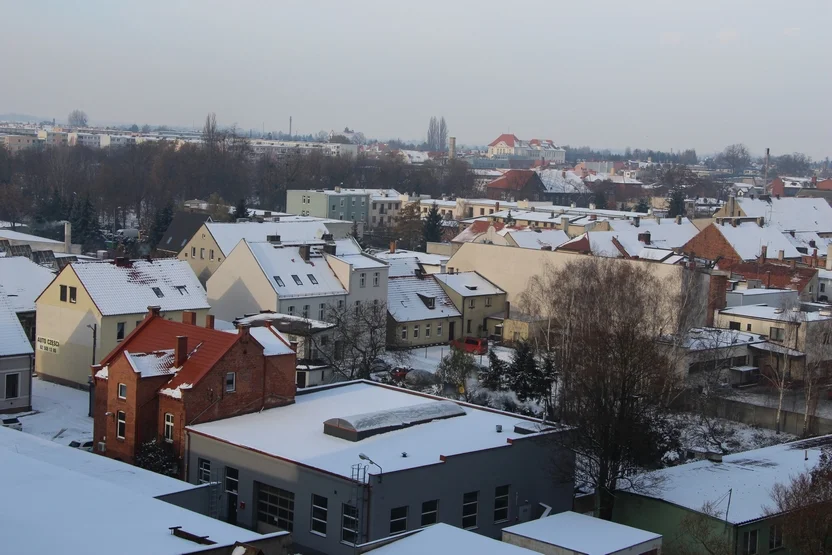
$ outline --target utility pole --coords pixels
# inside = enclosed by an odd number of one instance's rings
[[[770,149],[766,147],[766,151],[764,167],[764,191],[768,186],[768,172],[770,153]]]
[[[290,116],[289,121],[289,137],[291,141],[292,139],[292,116]]]

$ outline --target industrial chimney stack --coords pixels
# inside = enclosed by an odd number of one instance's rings
[[[449,137],[449,147],[448,158],[453,160],[456,156],[456,138],[454,137]]]

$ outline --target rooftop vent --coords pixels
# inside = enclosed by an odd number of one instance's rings
[[[333,418],[324,421],[324,433],[328,435],[351,441],[358,441],[379,434],[437,420],[450,418],[465,415],[465,410],[455,403],[450,401],[435,401],[394,409]]]
[[[473,291],[476,291],[478,288],[478,286],[474,285],[465,285],[466,289]]]

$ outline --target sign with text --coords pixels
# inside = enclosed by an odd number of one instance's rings
[[[36,342],[38,350],[55,354],[59,353],[60,347],[60,342],[57,340],[40,336],[38,336]]]

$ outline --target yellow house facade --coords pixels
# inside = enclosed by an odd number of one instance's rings
[[[434,277],[457,308],[461,314],[462,326],[460,336],[487,337],[498,334],[502,323],[500,319],[491,317],[497,315],[501,316],[505,314],[506,299],[507,293],[474,271],[461,273],[435,275]]]
[[[188,290],[188,295],[182,295],[175,287],[167,286],[150,277],[148,284],[120,284],[118,280],[107,279],[113,274],[109,262],[83,263],[84,268],[79,271],[80,264],[76,263],[66,266],[36,300],[37,317],[35,347],[35,372],[45,379],[66,385],[87,388],[91,365],[99,361],[118,345],[145,317],[149,305],[161,306],[164,317],[181,322],[183,309],[197,312],[197,323],[204,323],[209,309],[205,294],[193,275],[190,280],[173,278],[175,284]],[[100,279],[91,276],[96,269],[105,269]],[[163,296],[159,298],[152,288],[157,287]],[[123,296],[123,303],[113,302],[119,295]],[[141,295],[136,289],[147,289],[148,294]],[[110,293],[101,294],[104,288],[110,288]],[[131,275],[124,267],[123,276]],[[167,261],[182,265],[176,260]],[[148,272],[141,272],[146,278]]]

